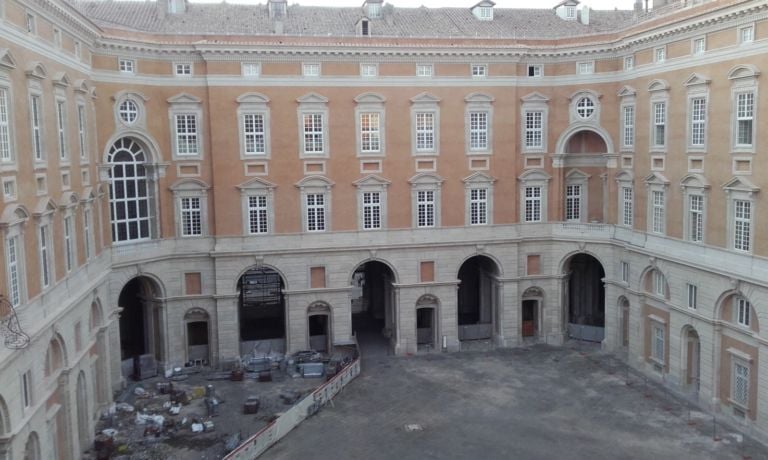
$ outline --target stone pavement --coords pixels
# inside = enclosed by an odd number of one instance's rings
[[[765,446],[718,423],[719,442],[712,439],[712,417],[690,409],[687,404],[670,396],[653,384],[646,386],[642,377],[634,373],[627,374],[623,362],[596,349],[577,350],[565,347],[535,346],[531,348],[445,354],[437,352],[410,357],[395,357],[380,353],[370,354],[363,348],[363,373],[327,407],[298,427],[261,457],[267,459],[665,459],[767,459],[768,451]]]

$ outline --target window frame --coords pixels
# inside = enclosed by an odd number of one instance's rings
[[[375,93],[363,93],[354,99],[356,103],[355,111],[356,145],[356,151],[357,157],[363,158],[382,157],[386,155],[386,140],[385,136],[386,118],[386,112],[385,108],[386,98],[379,94]],[[377,115],[377,130],[364,131],[363,117]],[[365,144],[364,137],[367,132],[373,140],[374,134],[378,142],[378,150],[367,150],[363,148]]]
[[[662,366],[666,366],[666,328],[664,324],[653,321],[651,323],[651,338],[652,342],[651,347],[651,360],[656,363]]]
[[[329,143],[329,116],[327,105],[328,99],[315,93],[310,93],[298,99],[299,105],[297,112],[298,117],[299,155],[300,159],[325,158],[330,158]],[[319,117],[320,121],[320,130],[310,132],[306,131],[305,116]],[[307,135],[314,136],[321,135],[320,142],[321,150],[307,150]],[[312,145],[318,144],[316,140],[313,140]]]
[[[662,46],[654,47],[653,52],[653,57],[654,63],[659,64],[665,63],[667,59],[666,52],[666,45]]]
[[[237,110],[240,154],[240,159],[244,160],[248,160],[256,158],[263,158],[267,159],[271,158],[271,132],[269,98],[262,94],[258,93],[246,93],[237,98],[238,106]],[[262,138],[263,152],[253,151],[248,151],[248,143],[247,136],[254,135],[254,146],[258,144],[258,132],[248,133],[246,129],[246,119],[251,116],[256,117],[261,116],[262,131],[261,134]]]
[[[744,297],[739,295],[734,296],[733,304],[734,308],[734,315],[735,323],[740,326],[746,328],[751,328],[751,318],[752,314],[751,309],[751,302]]]
[[[68,212],[64,214],[62,221],[63,230],[64,250],[65,272],[69,273],[78,266],[77,259],[77,248],[76,239],[77,241],[76,229],[74,225],[73,216],[74,212]]]
[[[755,27],[754,23],[750,24],[746,24],[738,27],[737,32],[738,30],[738,44],[743,45],[754,43],[755,39]],[[746,35],[747,31],[749,34],[748,38]]]
[[[37,226],[38,259],[40,274],[40,283],[41,291],[45,291],[52,287],[55,283],[55,265],[53,250],[54,252],[52,237],[52,222],[49,214],[45,219],[41,219]]]
[[[548,148],[548,105],[549,99],[537,92],[534,92],[522,98],[521,111],[520,113],[521,119],[520,127],[521,131],[520,135],[521,151],[524,153],[546,153]],[[529,127],[529,114],[533,116],[540,113],[540,127],[537,126]],[[537,143],[529,143],[529,132],[534,140],[541,140]]]
[[[625,71],[634,70],[635,64],[635,59],[634,55],[628,55],[624,57],[623,64],[623,68]]]
[[[651,136],[651,151],[666,151],[667,147],[668,127],[668,100],[652,100],[651,105],[652,109]],[[659,129],[663,130],[660,137]]]
[[[7,81],[0,72],[0,165],[3,169],[16,167],[16,154],[13,98],[13,94],[9,78]]]
[[[441,227],[441,208],[442,202],[441,195],[441,191],[443,179],[438,175],[431,173],[422,173],[415,176],[409,181],[411,185],[412,227],[414,229],[437,228]]]
[[[374,174],[372,174],[353,182],[357,189],[357,205],[358,229],[361,231],[368,231],[381,230],[387,228],[387,190],[391,182]],[[369,214],[372,221],[374,218],[374,213],[367,214],[366,209],[378,209],[378,218],[379,226],[377,227],[367,225],[367,218]],[[374,194],[378,194],[378,203],[366,202],[366,194]]]
[[[23,217],[13,222],[5,228],[3,237],[4,245],[4,255],[7,266],[5,270],[8,290],[8,299],[14,307],[18,307],[26,301],[28,296],[26,279],[27,281],[25,251],[24,228],[27,218]],[[11,241],[14,241],[13,245],[15,250],[16,261],[14,266],[10,264],[11,258],[10,254],[11,246]],[[16,280],[13,279],[13,267],[15,266]]]
[[[417,63],[415,70],[415,76],[419,78],[432,78],[434,75],[434,68],[433,64],[425,64],[421,63],[421,64]]]
[[[122,74],[136,74],[136,63],[135,59],[125,58],[118,58],[118,71]]]
[[[595,61],[577,61],[576,75],[591,75],[595,73]]]
[[[333,182],[323,176],[307,176],[296,185],[300,190],[302,231],[306,233],[321,233],[331,231],[332,215],[332,190]],[[316,199],[322,196],[322,203],[318,204]]]
[[[87,116],[85,103],[79,100],[76,104],[77,123],[78,135],[79,156],[82,163],[89,163],[88,145],[88,135]]]
[[[649,232],[658,235],[666,235],[666,194],[664,189],[653,188],[649,190],[649,218]]]
[[[35,91],[30,91],[29,99],[30,103],[29,115],[30,119],[30,129],[33,160],[37,164],[47,163],[47,158],[45,142],[45,131],[43,111],[43,96],[41,92]]]
[[[476,92],[465,96],[465,151],[467,155],[489,155],[493,154],[493,131],[494,109],[493,105],[495,98],[489,94]],[[485,118],[484,122],[485,126],[484,129],[478,125],[478,127],[473,127],[473,116],[481,116]],[[473,146],[473,135],[477,135],[477,139],[484,139],[484,145],[477,145]]]
[[[696,310],[698,305],[698,286],[690,283],[686,283],[687,303],[687,308],[692,310]]]
[[[706,49],[706,36],[701,36],[695,37],[691,40],[691,54],[695,56],[700,56],[705,54],[707,50]]]
[[[70,159],[68,140],[68,134],[67,99],[60,97],[55,97],[55,112],[57,123],[57,137],[59,160],[63,163],[69,163]]]
[[[488,78],[488,64],[471,64],[470,69],[471,76],[474,78]]]
[[[476,172],[463,179],[465,191],[465,226],[471,227],[493,225],[494,196],[494,185],[495,179],[488,175],[482,172]],[[485,197],[480,197],[483,193]]]
[[[379,67],[377,63],[360,63],[360,76],[364,78],[375,78],[379,76]]]
[[[753,200],[747,199],[731,198],[730,203],[732,210],[730,214],[733,230],[732,229],[731,243],[732,249],[740,252],[751,253],[753,249],[754,229],[754,204]],[[739,215],[740,205],[742,208],[742,214],[747,214],[746,217]],[[743,237],[746,233],[746,238]]]
[[[438,156],[440,152],[440,114],[439,99],[427,93],[423,93],[411,99],[411,150],[412,156]],[[431,129],[419,129],[419,117],[422,115],[431,117]],[[426,136],[431,133],[431,145],[419,148],[419,139],[420,135]]]
[[[302,76],[306,78],[319,78],[322,74],[322,67],[321,63],[317,62],[307,62],[302,64]]]
[[[730,396],[731,402],[747,411],[750,404],[750,391],[751,367],[750,363],[745,360],[732,356],[732,382]],[[743,394],[738,394],[738,382],[743,380]],[[739,372],[739,368],[743,369],[747,372]]]
[[[241,76],[245,78],[257,78],[261,76],[261,63],[257,62],[241,62]]]
[[[204,136],[205,126],[202,107],[202,100],[196,97],[185,93],[181,93],[167,100],[169,105],[168,114],[170,126],[172,157],[175,160],[202,160],[204,156]],[[194,121],[194,131],[183,133],[179,131],[179,123],[180,117],[186,117]],[[181,152],[179,148],[183,145],[190,145],[191,140],[193,146],[196,150],[189,152]],[[179,141],[183,135],[187,140],[183,143]]]
[[[190,78],[194,76],[194,66],[192,62],[183,61],[185,62],[173,62],[173,75],[178,78]]]

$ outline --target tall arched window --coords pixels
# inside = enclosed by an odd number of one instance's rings
[[[130,138],[123,138],[116,141],[110,149],[107,160],[110,164],[110,211],[112,227],[112,242],[120,242],[150,239],[151,235],[151,227],[150,198],[147,171],[145,164],[147,159],[143,149],[136,141]]]

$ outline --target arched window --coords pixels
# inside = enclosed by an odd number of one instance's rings
[[[110,165],[110,210],[113,242],[120,242],[150,239],[151,235],[151,226],[150,201],[147,170],[145,165],[147,158],[142,147],[134,140],[130,138],[123,138],[116,141],[110,149],[107,160]]]

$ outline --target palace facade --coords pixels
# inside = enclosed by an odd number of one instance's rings
[[[459,350],[471,340],[484,340],[504,348],[539,342],[559,345],[572,338],[595,341],[645,374],[765,439],[768,429],[768,337],[760,326],[768,314],[768,183],[767,132],[758,128],[768,116],[768,91],[762,71],[768,71],[768,0],[654,1],[650,10],[598,11],[569,0],[545,9],[500,9],[488,0],[462,8],[404,8],[367,0],[358,8],[303,7],[272,0],[263,5],[189,4],[183,0],[131,1],[6,0],[0,4],[0,292],[6,301],[0,309],[0,459],[78,458],[92,444],[96,419],[134,372],[134,357],[163,373],[184,365],[221,365],[251,353],[329,350],[371,330],[397,354]]]

